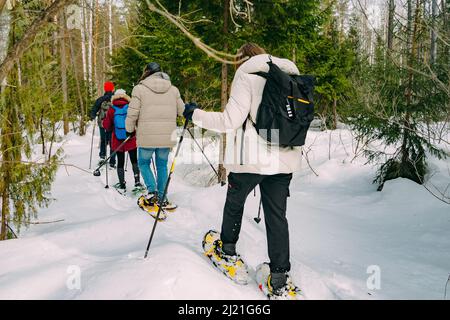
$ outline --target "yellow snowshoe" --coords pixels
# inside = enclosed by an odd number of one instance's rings
[[[159,208],[156,202],[150,202],[145,195],[141,195],[138,199],[137,203],[140,208],[151,216],[156,219],[158,212]],[[162,209],[159,215],[158,220],[159,221],[164,221],[167,219],[167,215],[164,209]]]
[[[298,300],[301,293],[300,289],[295,286],[289,274],[286,274],[287,276],[286,284],[282,287],[275,291],[271,284],[271,273],[269,265],[267,263],[263,263],[257,267],[256,272],[256,280],[258,284],[259,289],[267,296],[269,300]]]
[[[225,254],[222,249],[222,241],[220,240],[220,236],[218,232],[213,230],[211,230],[205,234],[202,244],[204,253],[209,259],[212,263],[214,267],[220,271],[226,276],[238,284],[245,285],[249,283],[250,279],[247,266],[238,254],[233,256]]]

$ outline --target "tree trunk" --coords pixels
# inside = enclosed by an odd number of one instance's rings
[[[87,31],[86,24],[86,17],[84,5],[81,12],[82,14],[81,19],[80,42],[82,62],[83,72],[83,80],[86,82],[88,80],[87,69],[87,63],[86,42],[86,29]]]
[[[44,110],[42,110],[41,113],[39,123],[40,134],[42,149],[42,154],[45,155],[46,153],[45,137],[44,130],[44,122],[43,124],[44,118]]]
[[[69,35],[69,43],[71,58],[72,64],[74,71],[74,75],[76,86],[77,94],[79,99],[80,109],[80,122],[79,135],[81,136],[85,135],[85,121],[84,123],[85,115],[85,111],[83,98],[81,90],[80,82],[78,74],[78,69],[76,63],[76,58],[73,46],[73,42],[71,37]]]
[[[431,36],[430,57],[430,64],[432,65],[436,62],[437,50],[437,46],[436,44],[437,40],[437,36],[435,28],[437,28],[436,21],[437,11],[437,0],[432,0],[432,13],[431,11],[432,20],[431,27],[432,25]]]
[[[8,192],[9,184],[9,176],[4,176],[3,186],[4,184],[4,186],[1,191],[2,201],[2,208],[1,206],[2,213],[1,218],[2,216],[0,235],[0,241],[3,240],[7,240],[8,231],[7,224],[7,223],[9,219],[9,190]],[[8,169],[3,166],[2,165],[2,170],[6,169],[7,170]]]
[[[410,19],[408,22],[408,29],[411,33],[407,35],[410,45],[410,51],[408,51],[408,67],[408,84],[406,97],[407,101],[407,108],[405,116],[403,123],[403,139],[401,149],[401,161],[402,165],[407,166],[409,159],[408,145],[409,135],[409,131],[411,130],[410,115],[410,111],[408,110],[412,102],[413,83],[414,79],[413,71],[413,67],[416,55],[415,54],[417,42],[417,31],[419,20],[420,4],[420,0],[416,0],[415,16],[413,22],[412,7],[411,0],[408,0],[408,19]],[[412,26],[415,29],[411,30]]]
[[[228,100],[228,65],[223,62],[221,72],[221,111],[224,111],[226,105]],[[222,134],[221,144],[219,156],[219,165],[218,169],[219,177],[219,183],[224,183],[226,180],[226,170],[223,164],[224,162],[224,158],[226,142],[226,135]],[[224,0],[223,23],[223,33],[226,38],[228,34],[229,9],[230,0]],[[228,52],[228,40],[226,39],[224,43],[224,52]]]
[[[387,44],[389,52],[389,53],[392,52],[393,48],[394,25],[395,7],[395,0],[389,0],[388,15],[388,23]]]
[[[93,48],[92,49],[92,54],[93,82],[93,86],[95,89],[95,95],[98,96],[100,92],[99,87],[99,83],[98,58],[98,39],[99,13],[99,9],[98,0],[95,1],[95,6],[94,10],[95,14],[93,17],[93,28],[92,33],[93,31],[92,39],[93,37],[92,44]]]
[[[333,100],[333,128],[334,130],[337,129],[338,116],[337,111],[337,100],[336,96]]]
[[[108,66],[109,64],[109,71],[111,67],[111,58],[113,51],[113,36],[112,32],[113,32],[112,13],[112,0],[109,0],[108,3],[108,17],[109,21],[108,26],[108,39],[109,55],[108,62],[109,60]]]
[[[1,172],[2,181],[0,184],[0,193],[2,198],[1,217],[0,240],[6,240],[7,236],[7,224],[9,212],[9,196],[8,192],[9,188],[9,184],[8,165],[6,162],[2,162],[1,168],[0,172]],[[5,151],[9,148],[6,144],[6,139],[3,137],[1,146],[2,154],[2,158],[5,159]],[[2,134],[7,138],[8,130],[7,123],[8,119],[3,119]],[[0,95],[0,97],[3,101],[2,100],[2,105],[4,105],[4,99],[5,99],[4,95]],[[1,88],[0,93],[2,93],[3,88]]]
[[[5,6],[7,0],[0,0],[0,14],[2,13]]]
[[[88,88],[89,96],[93,95],[92,94],[93,69],[93,52],[92,54],[93,48],[93,0],[90,0],[89,3],[87,24],[88,46],[88,51],[87,55],[88,55],[87,61],[88,65],[87,69],[88,71]]]
[[[13,126],[15,114],[15,106],[11,105],[7,108],[3,108],[1,118],[2,118],[1,127],[2,138],[0,147],[2,160],[0,170],[0,194],[2,199],[1,212],[1,217],[0,240],[6,240],[8,237],[8,226],[10,210],[10,197],[11,167],[11,163],[14,159],[14,146],[16,145],[14,139],[14,130]],[[17,68],[17,73],[10,76],[9,81],[12,85],[9,90],[8,94],[1,95],[2,103],[4,105],[11,102],[14,103],[15,93],[19,71]],[[10,41],[13,48],[16,44],[15,26],[17,19],[15,11],[12,12]],[[7,98],[10,101],[6,101]]]
[[[63,121],[64,125],[63,127],[64,135],[67,135],[69,132],[69,122],[67,109],[68,99],[67,69],[66,45],[65,36],[66,38],[66,21],[64,11],[60,15],[60,62],[62,87],[63,101],[63,106],[64,110]]]

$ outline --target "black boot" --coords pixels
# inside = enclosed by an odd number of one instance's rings
[[[140,182],[140,172],[139,167],[137,163],[133,163],[135,164],[132,164],[133,174],[134,174],[135,186],[138,187],[142,186]]]
[[[125,190],[126,188],[125,176],[125,172],[123,168],[118,168],[117,171],[119,181],[118,188],[119,189],[121,189]]]
[[[228,255],[233,256],[237,255],[236,254],[236,244],[230,243],[223,243],[222,248],[223,252]]]
[[[287,276],[286,273],[271,273],[270,285],[272,286],[274,293],[276,293],[282,289],[286,284],[287,280]]]

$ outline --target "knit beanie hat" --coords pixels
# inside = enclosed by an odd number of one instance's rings
[[[113,92],[114,90],[114,83],[112,82],[105,82],[104,85],[104,91],[107,92]]]

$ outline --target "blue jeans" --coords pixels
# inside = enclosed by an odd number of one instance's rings
[[[155,192],[157,191],[160,199],[163,195],[166,184],[168,176],[168,169],[167,165],[168,161],[168,157],[170,152],[170,148],[144,148],[138,147],[138,162],[139,168],[145,184],[147,188],[148,192]],[[155,159],[156,166],[157,182],[156,180],[150,166],[153,159],[153,154],[156,154]]]

